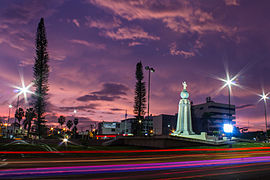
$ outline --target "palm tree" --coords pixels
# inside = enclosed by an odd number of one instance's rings
[[[67,124],[66,124],[69,129],[70,130],[73,125],[73,122],[70,120],[68,120]]]
[[[29,137],[29,135],[33,119],[34,118],[36,117],[36,114],[33,108],[30,108],[26,110],[25,117],[26,117],[23,123],[24,125],[24,129],[28,128],[27,129],[27,137]]]
[[[15,113],[15,117],[18,121],[18,124],[20,128],[20,122],[24,116],[24,110],[22,108],[18,108]]]
[[[65,117],[64,116],[60,116],[58,119],[58,122],[61,126],[62,129],[62,126],[65,122]]]
[[[78,118],[74,118],[74,125],[77,126],[78,122]]]
[[[72,130],[76,137],[77,131],[77,127],[75,125]]]
[[[77,137],[77,127],[76,127],[78,123],[78,118],[74,118],[73,122],[74,122],[73,132],[75,133],[75,137]]]

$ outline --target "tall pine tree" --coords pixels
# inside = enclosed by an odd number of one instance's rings
[[[135,94],[134,101],[135,101],[134,108],[134,113],[136,116],[136,125],[135,123],[136,132],[133,132],[137,135],[140,135],[142,130],[142,125],[145,112],[145,108],[146,98],[145,99],[146,93],[145,82],[143,82],[143,77],[144,79],[143,72],[143,67],[141,62],[138,62],[136,66],[136,78],[137,80],[135,90]]]
[[[47,98],[46,97],[48,93],[48,87],[49,67],[48,63],[49,57],[48,59],[47,44],[46,33],[45,29],[44,20],[42,17],[38,25],[36,36],[36,52],[35,63],[33,68],[34,74],[33,73],[34,80],[35,94],[33,97],[33,104],[35,109],[37,121],[36,120],[37,129],[37,133],[39,137],[40,138],[45,125],[45,121],[46,103]]]

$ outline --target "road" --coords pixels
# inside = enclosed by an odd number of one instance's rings
[[[87,179],[171,179],[257,179],[262,178],[267,180],[270,175],[270,151],[245,151],[243,152],[227,152],[192,154],[165,154],[159,153],[153,154],[139,153],[136,155],[131,155],[127,153],[123,155],[115,154],[106,157],[98,156],[65,158],[37,158],[33,159],[29,158],[13,159],[8,159],[1,162],[0,179]]]

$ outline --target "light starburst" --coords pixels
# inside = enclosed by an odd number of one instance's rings
[[[261,97],[259,101],[265,100],[264,101],[266,104],[266,100],[270,99],[269,98],[268,96],[270,93],[265,94],[264,89],[261,95],[260,93],[259,96]]]
[[[243,72],[243,70],[242,70],[234,76],[231,76],[227,67],[225,65],[226,78],[214,77],[214,78],[223,82],[224,84],[218,89],[217,93],[224,89],[225,87],[229,87],[228,88],[231,93],[232,89],[232,86],[234,86],[244,89],[241,85],[237,84],[237,80],[241,75]]]
[[[32,81],[29,85],[25,86],[25,84],[24,79],[22,74],[20,74],[21,86],[22,87],[13,85],[11,86],[16,90],[13,90],[17,93],[14,98],[14,99],[18,98],[21,94],[23,94],[25,103],[27,104],[28,103],[27,94],[33,94],[35,93],[30,90],[30,89],[33,85]]]

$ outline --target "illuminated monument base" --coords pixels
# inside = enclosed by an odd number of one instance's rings
[[[191,107],[191,105],[189,99],[188,101],[189,94],[186,89],[187,85],[185,81],[181,84],[183,85],[183,89],[181,93],[181,100],[179,101],[178,112],[177,124],[176,129],[171,135],[172,136],[182,137],[192,139],[196,139],[208,141],[212,141],[216,139],[215,137],[207,136],[208,135],[204,132],[200,132],[202,133],[199,135],[195,134],[192,129]]]

